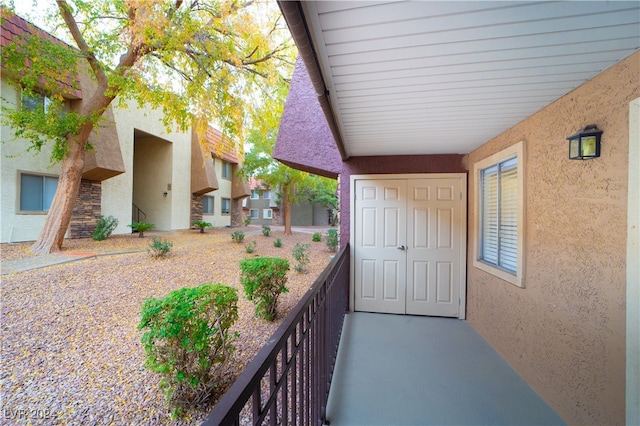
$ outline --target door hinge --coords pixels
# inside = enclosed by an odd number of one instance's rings
[[[459,199],[462,200],[462,192],[460,192],[459,195]]]

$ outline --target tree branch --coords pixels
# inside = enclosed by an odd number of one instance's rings
[[[89,47],[84,39],[68,4],[65,0],[56,0],[60,12],[71,34],[83,55],[87,60],[95,76],[100,84],[106,85],[107,81],[107,77],[100,63],[95,56],[90,50]]]

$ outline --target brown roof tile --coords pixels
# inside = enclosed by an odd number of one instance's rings
[[[5,7],[0,7],[0,11],[1,15],[0,20],[1,27],[0,36],[0,46],[5,47],[13,42],[19,43],[30,36],[34,36],[67,46],[71,47],[66,43],[34,25],[15,14]],[[79,79],[78,75],[72,75],[68,74],[63,76],[58,80],[60,84],[62,92],[69,97],[78,99],[82,99],[82,93],[79,87]]]

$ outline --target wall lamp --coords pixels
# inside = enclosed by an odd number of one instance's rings
[[[587,125],[577,133],[568,137],[569,145],[569,159],[576,160],[585,160],[600,157],[600,147],[602,131],[598,129],[596,125]]]

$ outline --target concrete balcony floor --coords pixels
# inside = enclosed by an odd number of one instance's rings
[[[355,312],[346,316],[327,408],[327,420],[331,426],[354,425],[552,425],[565,424],[562,420],[495,351],[468,323],[457,319],[377,314]]]

